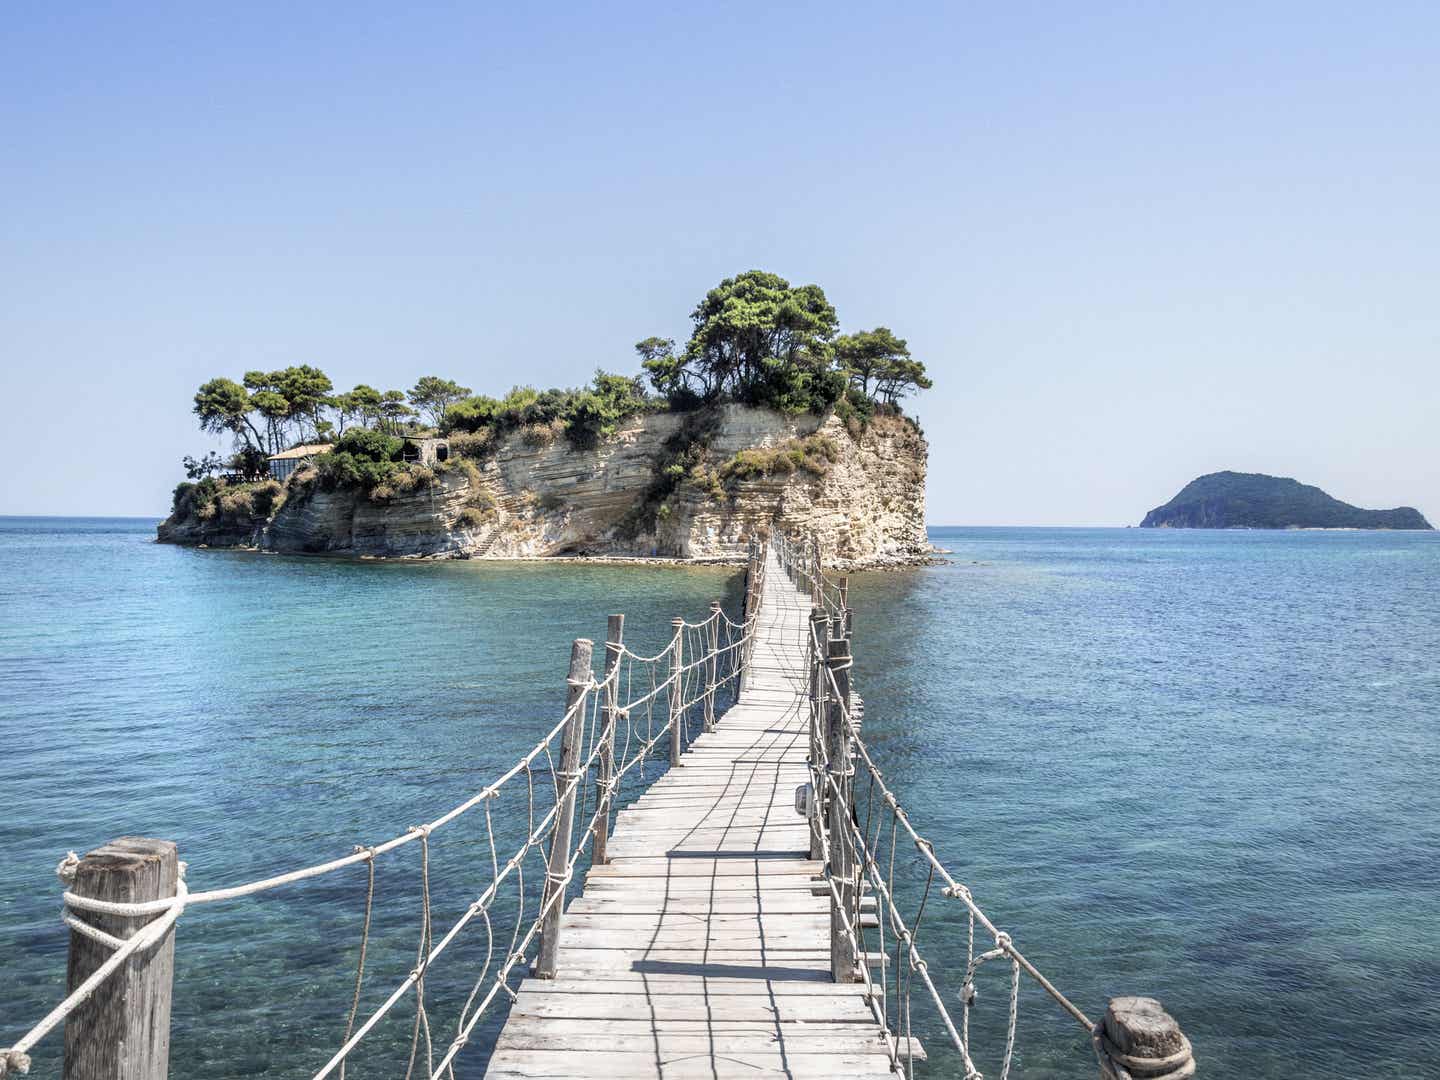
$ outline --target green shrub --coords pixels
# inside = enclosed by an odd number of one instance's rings
[[[353,428],[348,431],[335,443],[332,453],[347,453],[358,459],[376,462],[395,461],[400,459],[404,444],[402,440],[377,431],[364,428]]]
[[[484,510],[471,506],[466,506],[459,513],[457,517],[457,523],[468,528],[478,528],[485,524],[491,515],[487,514]]]
[[[769,476],[789,475],[801,470],[816,476],[825,476],[831,464],[839,460],[840,449],[833,439],[825,435],[815,434],[803,439],[792,439],[773,447],[740,450],[719,470],[718,479],[726,485]]]
[[[260,515],[266,517],[272,516],[283,504],[285,500],[285,489],[279,482],[272,479],[260,482],[254,486],[251,493],[255,512]]]
[[[391,479],[396,472],[404,444],[402,440],[369,429],[355,428],[345,433],[330,452],[318,456],[315,460],[315,468],[319,482],[327,490],[350,488],[371,492]]]
[[[490,430],[500,411],[501,403],[495,398],[483,395],[476,395],[452,405],[446,410],[441,425],[441,431],[451,436],[451,448],[455,448],[455,436],[462,433],[474,433]]]
[[[448,437],[448,445],[450,452],[450,460],[484,461],[493,453],[495,432],[490,427],[471,432],[458,432]]]
[[[387,482],[394,492],[403,494],[432,486],[436,480],[436,473],[427,466],[411,463],[397,467]]]
[[[195,482],[183,481],[176,485],[172,494],[172,514],[178,513],[183,505],[187,503],[196,487]]]
[[[255,510],[253,497],[250,491],[242,489],[226,490],[220,497],[219,504],[222,514],[229,517],[253,516]]]

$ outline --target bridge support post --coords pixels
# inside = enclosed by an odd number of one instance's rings
[[[67,1080],[161,1080],[167,1076],[173,979],[174,936],[173,927],[157,945],[136,951],[65,1022],[63,1077]],[[172,841],[127,837],[114,840],[86,854],[79,862],[69,889],[76,895],[99,900],[127,903],[151,901],[176,896],[179,866],[176,845]],[[111,957],[111,947],[71,929],[66,988],[71,993]],[[122,916],[75,910],[74,917],[117,939],[130,939],[160,915]]]
[[[674,635],[671,659],[671,669],[672,679],[669,696],[670,764],[673,768],[679,766],[681,755],[684,668],[684,620],[678,617],[672,620],[672,627]]]
[[[721,612],[721,603],[717,600],[711,602],[709,611],[708,654],[705,666],[706,688],[704,699],[704,730],[708,732],[715,730],[715,704]]]
[[[839,599],[841,614],[843,620],[842,629],[836,636],[842,636],[848,640],[853,639],[852,612],[848,600],[848,576],[842,576],[839,580]]]
[[[812,812],[808,821],[810,828],[810,843],[809,856],[812,860],[821,858],[823,853],[823,832],[825,828],[825,799],[827,787],[819,775],[820,763],[825,759],[824,751],[828,720],[826,701],[828,682],[825,674],[827,657],[821,650],[828,650],[829,621],[820,608],[812,608],[809,623],[810,638],[807,649],[810,667],[809,703],[810,707],[809,746],[809,757],[812,767]]]
[[[566,713],[568,717],[562,733],[561,752],[557,771],[559,798],[552,833],[542,905],[540,940],[532,975],[542,979],[553,979],[556,974],[556,962],[567,881],[576,797],[580,779],[579,764],[582,738],[585,726],[585,700],[591,676],[592,642],[588,639],[577,639],[573,642],[567,681]]]
[[[1157,1000],[1147,997],[1128,996],[1111,999],[1102,1022],[1093,1036],[1100,1065],[1100,1080],[1183,1080],[1196,1074],[1196,1066],[1191,1045],[1176,1022]]]
[[[614,776],[614,745],[618,708],[618,669],[622,656],[624,614],[613,614],[608,617],[604,674],[605,680],[597,780],[597,810],[591,861],[596,864],[608,864],[608,841],[611,798],[610,786]]]
[[[852,752],[848,713],[850,698],[850,661],[849,642],[841,637],[828,640],[827,667],[835,685],[827,690],[828,795],[829,875],[837,893],[831,897],[831,954],[832,978],[837,982],[856,982],[862,979],[857,969],[861,959],[849,934],[858,932],[859,916],[857,869],[852,831]]]
[[[761,546],[757,539],[751,538],[745,583],[745,595],[742,616],[742,626],[749,635],[749,639],[743,642],[737,651],[736,663],[739,669],[737,680],[737,694],[749,684],[751,658],[755,642],[754,629],[750,621],[756,616],[760,601]]]
[[[812,534],[810,547],[811,551],[811,598],[813,606],[823,606],[824,600],[822,566],[820,544],[818,535]]]

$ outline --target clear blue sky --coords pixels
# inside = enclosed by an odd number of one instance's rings
[[[187,4],[10,6],[0,43],[0,377],[9,423],[0,513],[163,514],[183,456],[218,444],[194,429],[189,397],[204,378],[262,367],[317,363],[341,383],[407,388],[422,373],[449,375],[476,389],[580,383],[598,366],[631,370],[633,341],[653,333],[683,337],[693,302],[721,277],[755,266],[824,286],[848,330],[885,323],[907,338],[938,384],[914,406],[931,440],[929,521],[965,524],[1131,523],[1199,473],[1225,468],[1293,475],[1364,506],[1416,505],[1440,525],[1440,64],[1440,6],[1312,3],[1258,4],[629,5]]]

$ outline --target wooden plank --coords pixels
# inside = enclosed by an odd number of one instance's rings
[[[493,1056],[486,1076],[502,1080],[544,1077],[590,1077],[629,1080],[645,1077],[662,1077],[668,1080],[715,1080],[716,1076],[785,1077],[800,1080],[814,1078],[891,1076],[887,1059],[882,1053],[874,1056],[817,1054],[807,1055],[755,1052],[724,1056],[722,1061],[709,1054],[687,1055],[658,1062],[653,1052],[626,1053],[525,1050],[502,1050]]]

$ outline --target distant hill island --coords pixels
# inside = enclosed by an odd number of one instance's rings
[[[1199,477],[1187,485],[1167,503],[1148,512],[1140,526],[1146,528],[1253,528],[1257,529],[1326,528],[1425,530],[1433,528],[1418,510],[1408,507],[1383,510],[1364,510],[1336,499],[1316,487],[1291,479],[1260,474],[1223,471]]]

